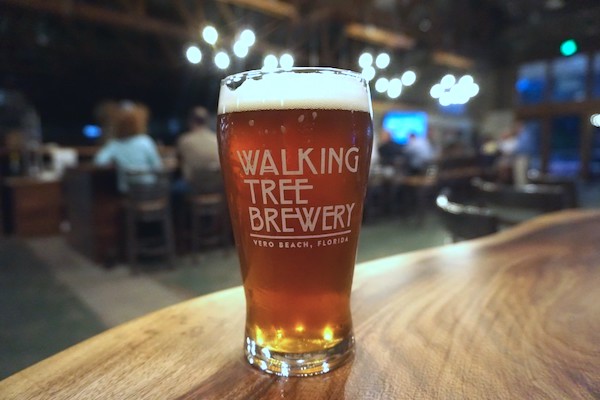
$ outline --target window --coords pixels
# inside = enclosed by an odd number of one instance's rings
[[[579,54],[570,57],[555,59],[551,64],[551,72],[554,85],[553,84],[551,99],[556,102],[573,101],[583,101],[586,97],[586,80],[588,69],[588,56],[584,54]]]
[[[575,176],[579,173],[581,160],[580,153],[581,121],[579,115],[565,115],[556,117],[551,120],[551,148],[549,170],[551,174],[566,176]]]
[[[535,170],[541,170],[541,154],[540,152],[541,148],[542,124],[540,119],[530,119],[525,121],[524,122],[524,128],[528,136],[525,142],[526,144],[526,150],[530,157],[530,164],[529,168]]]
[[[596,53],[593,60],[593,84],[592,93],[593,97],[600,98],[600,53]]]
[[[600,176],[600,127],[595,127],[593,131],[593,136],[591,156],[590,171],[592,176],[596,178]]]
[[[543,61],[523,64],[518,71],[516,87],[521,105],[522,104],[537,104],[543,101],[547,85],[547,64]]]

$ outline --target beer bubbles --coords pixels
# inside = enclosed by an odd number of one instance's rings
[[[329,341],[333,340],[334,336],[334,332],[332,328],[328,326],[327,325],[324,329],[323,334],[323,338],[325,341]]]

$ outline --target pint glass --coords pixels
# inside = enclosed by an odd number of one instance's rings
[[[236,245],[239,255],[246,300],[245,355],[249,363],[266,372],[284,376],[304,376],[326,373],[352,356],[354,343],[350,307],[350,294],[372,146],[372,114],[368,84],[360,75],[347,71],[328,68],[296,68],[289,71],[264,72],[250,71],[227,77],[221,82],[218,123],[219,151]]]

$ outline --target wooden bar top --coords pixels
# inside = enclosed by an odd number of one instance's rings
[[[600,211],[565,211],[541,217],[490,237],[382,259],[359,265],[356,270],[352,298],[357,353],[351,362],[327,374],[308,378],[279,378],[261,373],[245,364],[242,354],[245,299],[240,287],[197,298],[144,316],[85,341],[0,382],[0,398],[5,399],[434,399],[596,399],[600,397]]]

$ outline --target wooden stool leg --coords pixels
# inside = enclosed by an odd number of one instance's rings
[[[221,242],[222,246],[226,247],[229,245],[230,235],[230,223],[228,211],[226,207],[222,207],[219,212],[219,227],[221,238]]]
[[[169,266],[171,269],[175,269],[175,243],[173,223],[170,213],[166,214],[164,219],[165,223],[164,224],[165,235],[167,254]]]
[[[127,246],[128,262],[130,267],[130,271],[132,274],[136,274],[139,272],[139,268],[137,262],[138,245],[137,236],[137,225],[133,211],[129,210],[128,209],[126,219],[127,217]]]
[[[196,212],[192,208],[191,215],[191,230],[190,234],[191,238],[191,251],[194,256],[199,250],[199,218]]]

